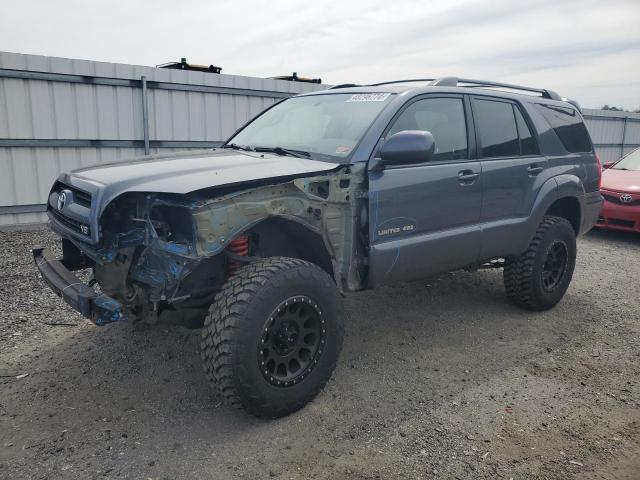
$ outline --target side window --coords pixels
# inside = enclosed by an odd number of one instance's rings
[[[572,108],[553,105],[548,105],[538,104],[537,108],[553,129],[568,152],[572,153],[585,152],[590,152],[592,148],[591,142],[586,128],[579,114]]]
[[[535,140],[519,108],[514,105],[514,109],[520,141],[520,145],[521,155],[533,155],[540,153]]]
[[[477,119],[480,142],[482,146],[481,153],[482,157],[520,156],[520,143],[513,108],[511,103],[490,100],[478,99],[474,99],[474,112]]]
[[[406,130],[419,130],[432,132],[435,143],[435,150],[434,161],[440,161],[464,159],[468,159],[467,134],[463,102],[460,98],[428,98],[415,102],[407,107],[394,122],[387,134],[387,138],[396,133]]]

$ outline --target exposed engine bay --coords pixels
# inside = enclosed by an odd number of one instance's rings
[[[121,302],[130,320],[149,323],[164,322],[198,326],[228,276],[256,257],[284,256],[300,258],[317,264],[333,276],[342,291],[363,289],[366,283],[367,233],[367,209],[365,164],[360,164],[309,177],[295,178],[279,183],[255,182],[249,185],[229,186],[201,190],[184,195],[172,194],[129,192],[120,195],[107,206],[100,219],[100,244],[89,245],[71,236],[63,235],[64,263],[71,270],[93,268],[93,285],[98,286],[102,294]]]

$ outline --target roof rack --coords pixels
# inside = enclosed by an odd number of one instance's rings
[[[430,82],[436,80],[432,78],[428,79],[413,79],[399,80],[382,82],[369,85],[367,86],[381,86],[394,84],[401,83],[425,82]]]
[[[369,86],[380,86],[400,83],[429,82],[429,86],[448,86],[452,87],[459,86],[466,86],[478,88],[498,88],[528,92],[539,93],[544,98],[556,100],[563,100],[556,92],[546,89],[539,89],[528,87],[496,82],[469,79],[454,77],[443,77],[436,79],[414,79],[390,81],[374,84]]]
[[[329,88],[330,89],[337,89],[346,88],[357,87],[362,86],[357,84],[351,83],[346,83],[342,84],[335,85]]]

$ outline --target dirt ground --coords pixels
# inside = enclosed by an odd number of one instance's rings
[[[579,240],[579,256],[574,280],[564,300],[552,311],[536,314],[519,310],[504,301],[501,271],[456,272],[426,281],[355,294],[347,297],[347,326],[344,349],[336,372],[323,393],[303,410],[279,421],[262,421],[224,406],[208,386],[198,354],[199,331],[163,326],[136,332],[127,323],[96,327],[65,306],[38,278],[28,250],[33,244],[55,245],[54,236],[41,231],[0,233],[0,479],[86,479],[101,478],[164,479],[184,478],[213,479],[379,479],[429,478],[458,479],[639,479],[640,461],[640,236],[594,232]]]

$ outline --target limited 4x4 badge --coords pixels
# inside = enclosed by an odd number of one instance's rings
[[[415,220],[410,218],[401,217],[397,217],[386,221],[379,225],[376,229],[376,235],[379,237],[386,237],[410,234],[416,231],[417,227]]]

